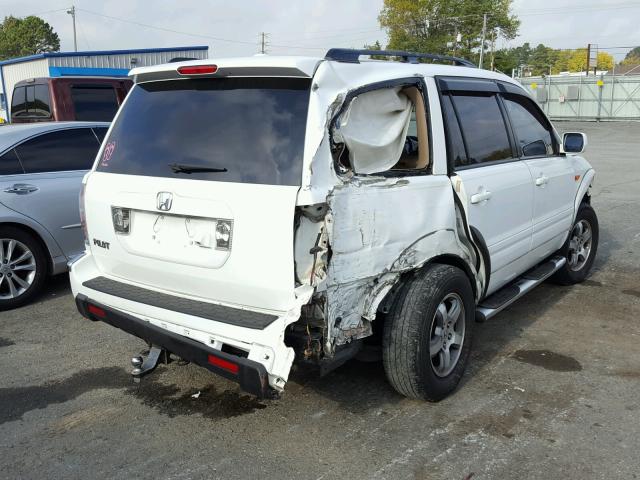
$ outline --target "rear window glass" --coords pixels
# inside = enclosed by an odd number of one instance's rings
[[[278,185],[300,185],[310,83],[310,79],[254,78],[178,80],[143,83],[135,86],[105,143],[105,148],[97,170],[123,174]],[[199,169],[213,169],[218,171],[196,171]],[[183,166],[184,171],[176,173]]]
[[[112,85],[106,84],[102,85],[98,84],[89,84],[83,85],[72,85],[70,89],[75,112],[75,119],[79,121],[111,121],[115,115],[119,107],[115,90]]]
[[[50,117],[50,107],[49,90],[48,85],[31,85],[24,87],[19,87],[15,88],[12,100],[12,115],[16,117],[41,117],[46,118]]]

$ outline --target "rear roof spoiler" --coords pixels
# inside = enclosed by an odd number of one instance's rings
[[[289,67],[251,66],[245,67],[219,67],[215,73],[210,75],[199,75],[198,78],[254,77],[270,77],[293,78],[311,78],[308,74],[297,68]],[[152,81],[158,81],[190,78],[187,76],[178,74],[176,65],[175,69],[148,72],[135,74],[131,77],[135,83],[140,83]],[[201,66],[201,63],[196,64]]]

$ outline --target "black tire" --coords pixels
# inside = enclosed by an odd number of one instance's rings
[[[439,401],[455,390],[465,370],[468,361],[474,325],[475,303],[473,292],[468,278],[462,270],[448,265],[433,264],[426,267],[404,285],[392,305],[385,322],[383,337],[383,362],[387,377],[392,386],[401,394],[408,397],[433,401]],[[456,363],[450,372],[443,376],[435,372],[444,365],[434,365],[436,355],[432,357],[430,349],[438,321],[436,312],[440,304],[448,298],[462,304],[465,309],[458,316],[457,326],[463,325],[464,329]]]
[[[590,205],[583,203],[580,207],[568,238],[558,254],[568,259],[564,266],[553,275],[552,280],[556,283],[563,285],[570,285],[582,282],[587,278],[594,263],[597,251],[599,238],[599,226],[597,217],[595,212]],[[572,265],[572,250],[575,243],[572,244],[577,225],[581,223],[587,225],[591,228],[590,246],[588,255],[585,262],[580,262],[576,265]]]
[[[0,283],[0,311],[7,310],[19,307],[28,303],[41,291],[47,276],[47,258],[44,250],[39,241],[32,235],[18,228],[10,226],[0,226],[0,248],[6,248],[2,253],[3,260],[0,264],[0,272],[2,283]],[[31,252],[35,266],[35,272],[31,280],[29,287],[25,288],[23,292],[13,298],[8,298],[10,292],[6,276],[9,275],[13,276],[18,274],[14,271],[7,271],[11,264],[6,257],[8,246],[7,240],[14,240],[21,243]],[[27,260],[18,264],[24,267]],[[21,270],[19,275],[24,275],[25,270]],[[17,282],[14,282],[14,286],[17,286]],[[3,238],[6,242],[2,242]],[[23,277],[20,278],[24,281]]]

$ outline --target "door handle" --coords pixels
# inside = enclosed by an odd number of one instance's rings
[[[484,192],[477,193],[471,196],[471,203],[473,204],[477,204],[490,199],[492,195],[493,194],[489,191],[482,191]]]
[[[535,180],[535,185],[538,186],[543,186],[547,184],[549,179],[549,178],[543,175],[542,175]]]
[[[20,195],[29,194],[39,190],[39,188],[33,185],[27,184],[15,184],[10,187],[4,189],[4,193],[11,193]]]

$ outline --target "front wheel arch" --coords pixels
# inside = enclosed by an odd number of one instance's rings
[[[50,276],[53,271],[53,258],[52,253],[49,248],[47,244],[38,232],[32,228],[24,224],[13,222],[4,222],[0,223],[0,227],[9,227],[17,229],[22,231],[27,234],[32,236],[39,244],[40,246],[46,254],[47,259],[46,263],[47,269],[46,274]]]

